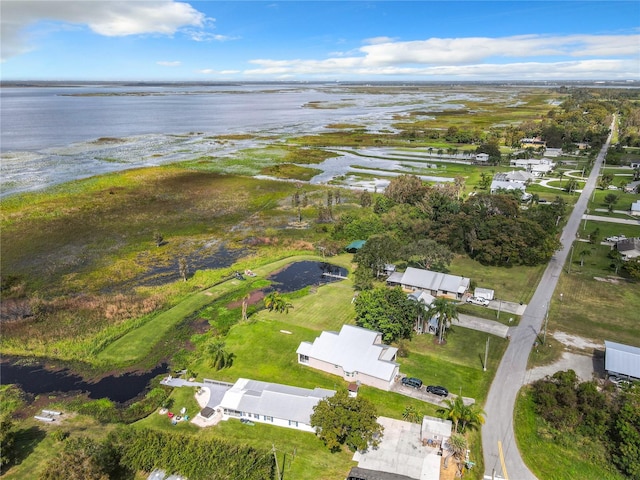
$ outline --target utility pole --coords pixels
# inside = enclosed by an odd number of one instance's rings
[[[486,342],[485,353],[483,369],[483,371],[485,371],[487,370],[487,366],[488,356],[489,346],[490,338],[488,337]]]
[[[542,344],[545,345],[546,343],[547,326],[548,322],[549,312],[550,302],[548,302],[547,305],[543,330],[543,337]]]
[[[276,465],[277,478],[278,480],[282,480],[282,478],[280,470],[278,465],[278,461],[277,456],[276,449],[274,444],[272,444],[272,450],[274,457]]]

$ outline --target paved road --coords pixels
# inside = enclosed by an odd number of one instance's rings
[[[532,480],[536,478],[523,462],[514,437],[513,416],[516,396],[522,385],[526,383],[526,369],[528,356],[538,333],[539,333],[559,277],[579,228],[582,217],[594,188],[608,148],[610,144],[610,135],[594,163],[592,171],[565,227],[561,238],[562,248],[552,258],[542,277],[538,286],[517,327],[511,328],[511,341],[504,355],[489,392],[485,407],[486,423],[482,430],[482,438],[485,468],[485,478],[508,478],[512,480]],[[499,456],[499,443],[501,443],[505,462],[506,473]],[[615,127],[612,122],[611,131]]]

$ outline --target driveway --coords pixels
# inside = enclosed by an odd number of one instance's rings
[[[439,406],[444,406],[444,400],[453,400],[458,396],[450,392],[447,398],[426,392],[424,385],[419,389],[402,385],[400,381],[393,383],[390,391],[409,397]],[[462,397],[464,405],[469,405],[475,403],[475,398]]]
[[[609,217],[604,216],[588,215],[584,214],[586,215],[582,215],[582,219],[587,220],[599,221],[613,223],[632,225],[640,226],[640,219],[628,219]]]
[[[504,338],[508,337],[509,327],[499,322],[495,321],[463,314],[458,314],[458,322],[454,322],[454,327],[458,325],[462,327],[480,331]]]

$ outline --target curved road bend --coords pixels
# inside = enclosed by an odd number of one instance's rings
[[[598,155],[585,186],[562,233],[561,240],[562,247],[551,259],[541,279],[535,292],[522,317],[519,325],[510,329],[511,340],[499,366],[491,386],[484,409],[486,413],[486,423],[482,429],[482,439],[485,469],[485,479],[500,478],[508,478],[512,480],[532,480],[536,478],[523,462],[514,437],[513,419],[515,400],[519,390],[526,383],[527,361],[537,335],[541,330],[544,319],[561,271],[566,261],[580,225],[581,218],[586,209],[589,198],[595,187],[597,178],[611,141],[611,133]],[[499,455],[499,443],[501,443],[506,472]],[[611,131],[615,128],[612,122]]]

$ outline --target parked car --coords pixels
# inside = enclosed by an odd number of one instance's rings
[[[421,388],[421,387],[423,383],[420,379],[412,377],[403,377],[401,383],[402,381],[402,385],[412,387],[417,389]]]
[[[430,393],[444,397],[447,397],[449,392],[448,391],[445,387],[439,386],[435,386],[431,385],[426,387],[426,392]]]
[[[467,302],[475,305],[488,306],[490,302],[486,298],[482,297],[473,297],[473,296],[467,298]]]
[[[607,242],[611,242],[616,243],[622,240],[626,240],[626,236],[621,234],[622,235],[607,237],[606,240]]]

